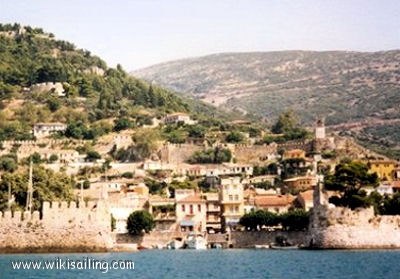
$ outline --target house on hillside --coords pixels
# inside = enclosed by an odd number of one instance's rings
[[[192,125],[196,123],[196,121],[192,120],[191,117],[187,113],[177,112],[178,113],[169,114],[166,116],[165,116],[163,120],[164,124],[174,124],[181,123],[189,125]]]
[[[56,132],[63,132],[67,129],[67,125],[62,123],[56,123],[58,122],[54,123],[36,123],[33,128],[33,135],[37,138],[41,138],[46,137]]]

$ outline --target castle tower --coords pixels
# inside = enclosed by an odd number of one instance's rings
[[[315,139],[325,139],[326,135],[325,130],[324,120],[323,119],[319,119],[316,124],[315,131]]]

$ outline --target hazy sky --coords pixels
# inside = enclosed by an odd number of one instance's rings
[[[43,28],[55,34],[57,38],[67,40],[100,56],[110,65],[122,64],[125,69],[132,70],[164,61],[219,52],[286,50],[293,49],[322,50],[350,50],[373,51],[400,48],[400,0],[235,0],[163,0],[23,0],[0,0],[0,22],[5,23],[17,22]]]

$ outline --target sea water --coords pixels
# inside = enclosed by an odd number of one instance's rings
[[[231,249],[227,250],[150,250],[131,253],[67,254],[16,254],[0,255],[0,279],[27,278],[81,278],[85,279],[94,278],[286,278],[335,278],[400,278],[400,250],[368,250],[364,251],[346,250],[319,250],[315,251],[303,250],[266,250]],[[40,269],[16,269],[15,264],[22,262],[26,263],[33,262],[41,263]],[[131,269],[113,269],[109,266],[115,262],[120,263],[133,262],[135,266],[130,266]],[[52,269],[43,268],[44,262],[60,264]],[[66,262],[75,264],[73,269],[71,264],[68,270]],[[101,263],[95,269],[93,264],[97,262]],[[86,261],[86,270],[83,265]]]

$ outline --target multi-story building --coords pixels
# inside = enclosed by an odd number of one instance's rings
[[[225,230],[228,228],[232,229],[237,225],[241,217],[244,213],[244,197],[243,199],[244,192],[243,185],[241,182],[240,177],[231,177],[227,178],[222,178],[220,182],[220,190],[219,192],[220,196],[222,223],[222,229]]]
[[[178,200],[176,200],[176,223],[178,224],[180,231],[191,231],[202,232],[206,231],[206,219],[207,213],[206,204],[206,200],[202,198],[199,194],[194,194]]]
[[[204,196],[206,200],[207,215],[206,218],[206,228],[208,232],[220,232],[221,230],[221,208],[219,198],[219,194],[217,193],[205,193]]]
[[[299,176],[301,177],[296,177],[284,180],[284,184],[290,189],[301,191],[309,190],[313,188],[317,184],[317,180],[316,176]]]

